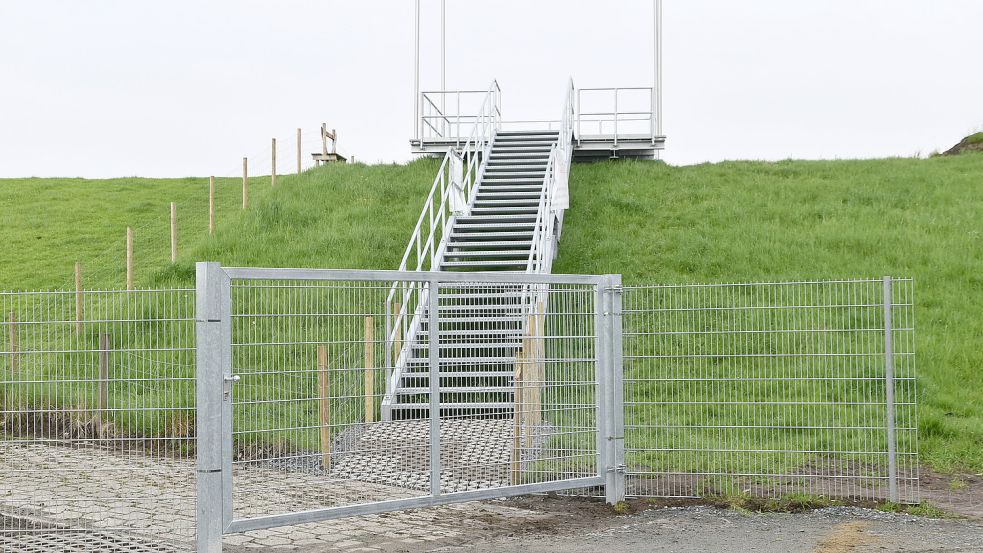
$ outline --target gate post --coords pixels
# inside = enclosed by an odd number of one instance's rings
[[[196,541],[198,553],[220,553],[222,549],[222,538],[226,525],[226,493],[226,474],[223,456],[226,444],[225,427],[225,410],[226,367],[231,367],[231,360],[227,356],[231,343],[229,311],[231,301],[229,279],[219,263],[199,262],[196,266],[196,381],[197,523]]]
[[[600,342],[598,360],[599,382],[603,384],[597,392],[602,395],[600,419],[603,423],[601,456],[604,465],[605,493],[606,502],[613,505],[625,499],[626,489],[624,438],[624,410],[621,275],[607,275],[600,285],[602,289],[599,296],[602,300],[597,307],[602,313],[603,326],[598,331]]]
[[[895,418],[895,394],[892,311],[893,303],[893,286],[892,277],[886,275],[883,279],[883,290],[885,369],[885,389],[886,423],[888,463],[888,491],[889,500],[895,503],[899,501],[896,445]]]

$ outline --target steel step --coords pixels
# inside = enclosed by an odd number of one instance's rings
[[[462,241],[477,241],[481,240],[496,241],[507,238],[524,239],[531,242],[535,230],[521,231],[500,231],[485,233],[461,233],[452,231],[449,237],[449,241],[459,240]]]
[[[487,241],[462,241],[456,242],[451,239],[448,243],[449,248],[491,247],[498,248],[529,249],[532,245],[532,240],[522,240],[510,242],[489,240]]]
[[[445,252],[445,258],[501,258],[528,259],[528,253],[521,250],[496,250],[492,251],[465,251]]]
[[[527,195],[527,197],[521,198],[507,198],[503,199],[497,198],[482,198],[476,197],[472,208],[493,208],[497,206],[505,208],[510,206],[528,208],[538,209],[540,198],[539,196]]]
[[[474,269],[476,272],[479,268],[498,267],[507,267],[525,270],[528,264],[526,258],[521,260],[498,260],[476,261],[443,261],[439,264],[441,268],[461,268]]]
[[[510,206],[494,205],[485,207],[479,206],[474,206],[471,211],[471,216],[492,217],[490,216],[501,217],[510,217],[513,215],[537,215],[539,211],[538,204],[527,206]]]
[[[534,222],[536,218],[535,212],[533,215],[523,213],[517,214],[482,214],[470,215],[459,217],[455,222],[453,226],[486,223],[518,222],[524,224],[528,222]]]

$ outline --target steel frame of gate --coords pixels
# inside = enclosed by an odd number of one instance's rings
[[[303,269],[223,268],[219,263],[203,262],[196,266],[197,406],[197,471],[198,503],[197,550],[201,552],[221,552],[223,534],[234,533],[369,514],[463,502],[589,487],[605,487],[605,500],[613,505],[626,497],[621,332],[621,275],[548,275],[505,273],[470,273]],[[595,359],[597,430],[597,474],[593,476],[459,492],[441,493],[439,485],[433,486],[430,495],[407,499],[397,499],[236,520],[233,514],[233,489],[232,398],[235,380],[232,364],[232,280],[297,281],[339,281],[416,282],[429,285],[432,310],[437,313],[438,291],[441,285],[450,283],[491,284],[589,285],[594,287]],[[431,433],[440,419],[439,396],[432,387],[439,386],[439,379],[431,377]],[[436,374],[435,361],[439,359],[439,342],[430,340],[431,374]],[[431,475],[440,473],[440,457],[431,454]],[[431,449],[440,448],[439,441],[431,438]]]

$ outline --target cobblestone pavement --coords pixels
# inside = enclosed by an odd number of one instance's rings
[[[196,504],[194,461],[148,457],[141,454],[123,454],[100,449],[57,446],[5,444],[0,450],[0,550],[46,551],[78,542],[80,551],[112,551],[96,543],[118,541],[117,551],[188,551],[193,541]],[[226,536],[227,545],[241,549],[264,548],[329,547],[333,550],[369,550],[386,550],[421,543],[455,543],[471,535],[476,520],[484,520],[490,530],[508,521],[541,518],[536,511],[489,502],[377,515]],[[331,473],[245,466],[235,469],[235,511],[237,518],[296,511],[321,506],[419,496],[427,486],[396,487],[340,477],[350,475],[385,481],[385,474],[364,457],[350,456],[348,463],[340,462]],[[462,471],[450,470],[445,484],[449,490],[472,489],[498,483],[495,478],[507,474],[506,465],[495,468],[496,474],[473,474],[461,481]],[[479,461],[469,449],[459,452],[467,467]],[[501,455],[496,449],[486,449],[482,456]],[[88,533],[70,531],[87,528]]]

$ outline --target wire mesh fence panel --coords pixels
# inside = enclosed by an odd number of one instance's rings
[[[189,549],[195,534],[195,469],[194,290],[168,290],[57,292],[0,292],[3,333],[0,339],[0,550],[31,551],[172,551]]]
[[[917,429],[915,399],[913,287],[911,280],[876,280],[818,282],[625,287],[623,321],[627,472],[630,495],[673,497],[742,494],[767,497],[806,494],[864,499],[890,498],[907,502],[918,501]]]
[[[598,474],[598,385],[595,320],[596,285],[480,283],[441,283],[439,298],[439,343],[436,351],[438,359],[440,417],[441,489],[445,493],[591,477]],[[429,333],[424,333],[415,346],[422,352],[429,351]],[[418,388],[417,394],[428,394],[428,388]]]
[[[233,389],[232,410],[233,456],[233,501],[235,518],[251,518],[430,494],[429,434],[414,432],[418,417],[408,417],[398,423],[381,420],[386,375],[393,371],[385,363],[385,302],[391,283],[374,281],[233,281],[232,289],[233,375],[240,377]]]
[[[231,372],[227,378],[231,409],[231,457],[231,520],[227,532],[239,532],[362,513],[603,484],[601,458],[604,401],[599,392],[603,374],[598,354],[597,307],[600,277],[582,277],[569,282],[546,276],[457,277],[440,273],[228,269],[231,328]]]

